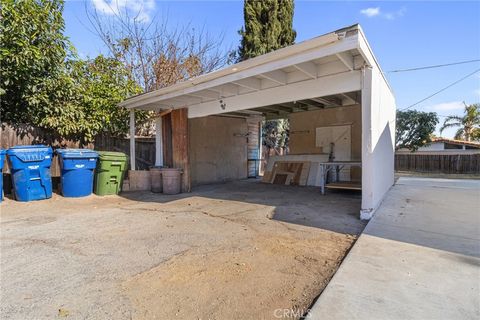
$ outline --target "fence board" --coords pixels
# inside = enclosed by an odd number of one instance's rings
[[[395,154],[395,170],[400,171],[409,171],[429,173],[463,174],[480,174],[480,154]]]
[[[44,130],[25,125],[17,125],[13,126],[2,123],[0,131],[0,148],[5,149],[18,145],[26,145],[43,144],[48,145],[55,149],[60,148],[88,148],[96,150],[109,151],[116,151],[123,152],[129,155],[130,147],[128,138],[118,137],[114,137],[106,135],[100,135],[95,138],[93,143],[86,145],[82,145],[79,141],[63,139]],[[136,169],[143,170],[153,166],[155,162],[155,147],[154,138],[146,137],[136,138]],[[51,171],[53,177],[61,176],[57,157],[53,156]],[[3,171],[9,172],[8,164],[6,164]]]

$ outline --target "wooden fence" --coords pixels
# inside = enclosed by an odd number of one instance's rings
[[[2,123],[0,133],[0,148],[5,149],[17,145],[44,144],[50,145],[54,148],[90,148],[96,150],[125,152],[129,156],[129,139],[120,137],[114,137],[103,135],[95,137],[94,143],[86,145],[81,145],[78,141],[59,138],[59,137],[40,129],[24,125],[10,126]],[[474,174],[480,174],[480,154],[425,154],[397,153],[395,156],[395,170],[400,171],[407,171],[431,173]],[[136,169],[142,170],[154,165],[155,159],[155,142],[154,138],[146,137],[136,137]],[[52,176],[57,177],[60,175],[58,160],[54,157],[52,165]],[[8,173],[8,165],[3,171]]]
[[[400,171],[408,171],[430,173],[461,174],[472,174],[476,175],[480,174],[480,154],[397,154],[395,156],[395,170]]]
[[[109,151],[117,151],[126,153],[128,156],[130,151],[129,139],[120,137],[113,137],[105,135],[101,135],[96,137],[93,143],[82,145],[79,141],[64,139],[38,128],[31,127],[26,125],[10,126],[2,123],[0,131],[0,148],[5,149],[18,145],[46,144],[52,146],[52,148],[88,148],[96,150]],[[154,138],[144,137],[136,138],[136,169],[142,170],[154,165],[155,159],[155,142]],[[57,156],[54,156],[51,169],[52,177],[60,177],[60,173]],[[8,165],[6,165],[3,172],[9,172]]]
[[[136,169],[141,170],[147,169],[155,164],[155,139],[148,137],[137,137],[135,140],[136,165]],[[128,156],[130,153],[130,142],[128,138],[115,137],[105,136],[97,136],[94,143],[94,150],[111,151],[125,152]]]

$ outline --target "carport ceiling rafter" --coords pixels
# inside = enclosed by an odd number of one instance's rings
[[[284,86],[292,83],[315,79],[322,75],[317,69],[327,69],[337,61],[328,62],[326,66],[322,64],[317,64],[313,62],[308,62],[291,65],[296,71],[287,71],[280,69],[258,74],[256,76],[235,80],[225,84],[191,93],[184,94],[181,98],[173,97],[167,101],[172,101],[174,107],[182,106],[183,107],[189,107],[204,102],[208,102],[220,100],[229,97],[262,90],[274,87]],[[330,101],[321,103],[322,106],[328,105],[332,105],[336,106],[341,104]],[[312,106],[318,106],[318,103],[312,103],[307,103]],[[325,75],[329,75],[328,70]]]
[[[314,98],[277,104],[253,108],[248,110],[258,111],[268,119],[276,119],[288,117],[288,114],[298,112],[309,111],[327,108],[333,108],[358,104],[355,99],[359,99],[360,93],[358,92],[350,92],[332,96]]]
[[[188,108],[188,116],[191,118],[258,108],[264,114],[275,115],[355,104],[359,102],[357,93],[352,96],[345,92],[357,91],[361,89],[359,82],[361,75],[360,69],[366,66],[371,66],[375,61],[371,59],[370,53],[365,51],[364,37],[359,26],[355,25],[288,47],[232,65],[223,69],[151,92],[130,98],[119,105],[127,108],[155,110],[171,108]]]

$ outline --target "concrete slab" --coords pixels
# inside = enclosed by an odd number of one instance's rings
[[[399,179],[344,261],[331,281],[308,314],[306,319],[480,319],[480,180],[457,180],[418,178],[409,177]]]

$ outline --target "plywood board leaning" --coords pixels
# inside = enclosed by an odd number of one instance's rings
[[[311,163],[307,161],[308,162],[304,162],[302,168],[300,175],[299,184],[301,186],[306,186],[310,170]]]
[[[265,171],[261,181],[263,182],[261,183],[271,183],[272,177],[272,171]]]

